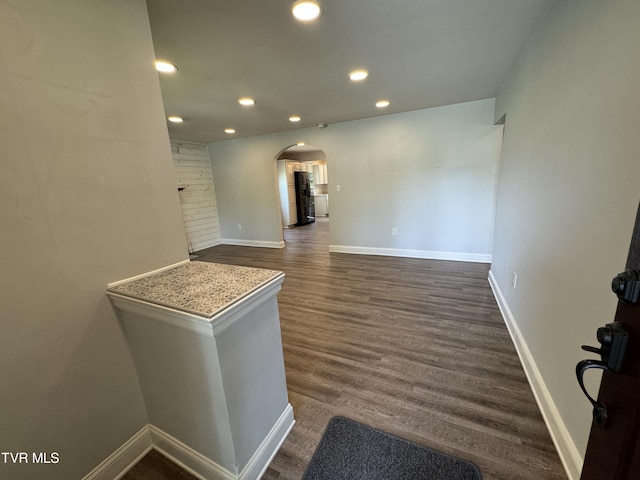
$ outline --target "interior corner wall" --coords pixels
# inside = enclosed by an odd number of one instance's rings
[[[315,127],[276,134],[212,143],[209,148],[217,194],[222,237],[278,241],[282,235],[274,158],[282,149],[302,141],[325,152],[328,168],[331,235],[331,246],[357,253],[392,254],[429,257],[448,256],[490,262],[492,243],[496,185],[503,126],[493,125],[494,98],[460,104],[333,124],[323,129]],[[398,235],[392,236],[392,228],[397,228]]]
[[[26,452],[29,463],[0,462],[0,479],[77,479],[83,477],[149,422],[135,370],[122,330],[105,294],[106,284],[156,269],[188,258],[158,78],[153,66],[154,54],[145,0],[71,0],[59,3],[46,0],[13,0],[0,2],[0,155],[3,164],[0,179],[0,326],[0,428],[3,452]],[[57,453],[57,463],[34,463],[32,455],[43,453],[49,461]]]
[[[591,406],[578,387],[574,367],[580,359],[593,357],[579,348],[582,344],[596,345],[596,328],[613,320],[617,301],[610,288],[611,279],[624,268],[640,193],[640,137],[637,130],[640,123],[640,57],[636,48],[640,43],[640,3],[635,0],[565,0],[554,2],[496,99],[495,119],[507,114],[499,179],[493,258],[491,273],[508,309],[524,350],[529,354],[530,369],[537,373],[538,393],[559,450],[572,479],[579,476],[591,423]],[[596,395],[598,384],[597,374],[590,374],[588,389]],[[518,274],[516,288],[512,284],[512,273]]]

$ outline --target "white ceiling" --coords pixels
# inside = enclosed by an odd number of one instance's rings
[[[156,57],[178,64],[179,72],[169,75],[159,74],[166,114],[184,116],[184,124],[168,124],[171,138],[206,143],[229,139],[224,128],[236,128],[235,138],[258,135],[420,109],[494,97],[552,0],[321,0],[325,13],[313,24],[303,24],[292,19],[289,0],[147,0]],[[357,68],[366,68],[371,74],[364,82],[356,84],[348,80],[347,73]],[[243,96],[254,97],[257,103],[254,107],[242,107],[236,101]],[[387,109],[377,109],[373,103],[382,98],[392,101]],[[287,119],[294,114],[303,118],[295,125]]]

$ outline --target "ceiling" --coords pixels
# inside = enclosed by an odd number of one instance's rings
[[[552,0],[320,0],[325,12],[317,21],[307,24],[297,22],[290,13],[291,0],[147,0],[156,58],[170,61],[180,68],[175,74],[159,74],[166,114],[184,117],[183,124],[169,124],[170,138],[206,143],[235,138],[259,135],[396,113],[494,97]],[[359,68],[368,69],[369,77],[361,83],[350,82],[348,72]],[[236,101],[244,95],[256,99],[255,107],[243,107]],[[392,102],[388,108],[379,109],[373,104],[382,98]],[[288,120],[291,115],[300,115],[301,121],[294,124]],[[237,132],[231,136],[223,131],[233,127]]]

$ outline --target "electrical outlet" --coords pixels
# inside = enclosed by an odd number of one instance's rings
[[[339,192],[341,191],[341,185],[336,185],[336,191]]]
[[[242,224],[238,224],[238,229],[241,230],[242,228]]]
[[[512,282],[513,288],[516,288],[517,282],[517,277],[518,277],[516,272],[513,272],[512,275]]]
[[[398,233],[398,231],[396,227],[393,227],[392,230],[392,235],[396,236]]]

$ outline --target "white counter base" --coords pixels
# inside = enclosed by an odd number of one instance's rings
[[[288,401],[277,301],[277,295],[284,277],[280,272],[256,271],[255,275],[242,266],[247,281],[261,280],[235,300],[221,303],[219,309],[205,315],[121,294],[128,288],[135,290],[138,297],[147,293],[146,285],[152,285],[148,278],[130,287],[118,287],[121,292],[107,291],[122,325],[136,368],[150,423],[145,433],[134,441],[136,448],[118,449],[133,454],[143,448],[155,448],[195,475],[204,479],[243,480],[256,480],[261,477],[294,424],[293,411]],[[159,282],[162,286],[166,278],[176,281],[174,273],[162,273]],[[205,289],[212,283],[209,273],[205,271]],[[123,464],[123,458],[116,458],[109,462],[115,466]],[[210,267],[201,265],[193,266],[200,271]],[[219,272],[221,268],[212,266],[211,271]],[[108,478],[99,474],[91,478]],[[109,478],[117,478],[111,471]],[[261,281],[266,274],[270,279]]]

